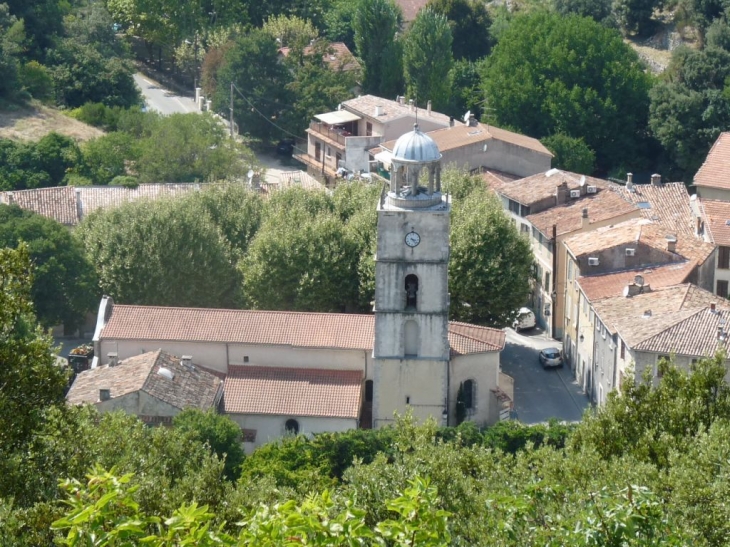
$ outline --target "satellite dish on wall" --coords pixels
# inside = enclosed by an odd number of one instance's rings
[[[579,181],[579,184],[581,187],[585,185],[586,181],[586,179],[585,175],[582,175]]]
[[[471,115],[471,111],[469,109],[465,114],[463,118],[464,123],[468,123],[470,119]]]
[[[484,152],[487,152],[488,148],[488,145],[486,144],[484,144],[483,149]]]

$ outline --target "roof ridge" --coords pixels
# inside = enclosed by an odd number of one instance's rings
[[[156,353],[153,362],[152,366],[148,372],[146,377],[139,391],[143,391],[149,395],[150,394],[147,388],[151,378],[151,373],[152,371],[158,363],[160,359],[163,350],[159,348],[151,353]]]
[[[253,310],[229,308],[215,308],[193,307],[167,306],[142,305],[128,304],[119,304],[115,303],[113,308],[138,308],[162,310],[182,310],[193,311],[216,312],[248,313],[261,314],[298,315],[315,316],[313,315],[324,316],[330,316],[334,315],[352,317],[375,317],[371,314],[360,314],[333,312],[311,312],[297,311],[275,310]]]
[[[704,306],[697,308],[692,308],[685,310],[681,309],[674,313],[679,314],[677,320],[667,325],[660,330],[641,339],[633,344],[634,348],[647,342],[652,339],[675,327],[681,323],[690,319],[707,310],[709,306]],[[687,315],[682,315],[684,311]]]

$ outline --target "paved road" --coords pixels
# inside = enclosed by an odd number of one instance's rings
[[[137,72],[134,76],[135,82],[141,91],[148,107],[159,112],[164,115],[179,113],[199,112],[193,99],[178,95],[173,92],[163,88],[160,84]]]
[[[560,343],[545,337],[538,329],[518,335],[511,329],[506,329],[506,345],[501,354],[501,370],[514,378],[514,401],[518,419],[524,423],[530,424],[542,422],[552,418],[568,421],[580,420],[585,409],[589,407],[588,400],[572,377],[568,364],[562,368],[544,370],[538,360],[539,350],[548,347],[560,347]]]

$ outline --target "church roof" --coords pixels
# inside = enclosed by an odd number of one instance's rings
[[[372,350],[374,338],[374,315],[352,314],[241,310],[122,305],[114,304],[109,318],[100,333],[99,339],[119,339],[257,344],[323,348]],[[452,355],[500,351],[504,345],[504,331],[456,322],[449,322],[449,340]]]
[[[225,382],[224,411],[228,414],[265,414],[272,415],[325,417],[358,419],[360,409],[363,374],[358,370],[335,370],[256,366],[230,366]]]

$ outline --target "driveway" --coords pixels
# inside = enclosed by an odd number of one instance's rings
[[[164,115],[168,115],[176,113],[184,113],[199,112],[193,99],[179,95],[162,87],[162,85],[139,73],[135,73],[134,79],[144,98],[146,104],[150,109],[155,110]]]
[[[587,397],[582,393],[567,364],[562,368],[544,370],[538,361],[538,354],[541,349],[549,347],[561,347],[561,343],[546,337],[541,329],[533,329],[520,334],[509,328],[506,331],[506,345],[500,356],[502,371],[514,379],[514,407],[517,413],[517,419],[524,423],[529,424],[544,422],[551,418],[556,418],[563,421],[576,421],[580,420],[586,408],[590,406]]]

